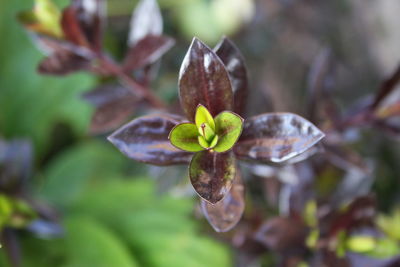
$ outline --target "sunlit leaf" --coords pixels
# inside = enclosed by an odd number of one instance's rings
[[[222,62],[214,52],[199,40],[194,38],[181,66],[179,78],[180,101],[188,119],[194,122],[196,109],[199,104],[205,105],[213,117],[225,110],[232,110],[233,96],[232,89],[228,74]]]
[[[175,42],[172,38],[165,36],[148,35],[141,39],[133,46],[129,50],[125,58],[124,64],[123,68],[127,71],[130,71],[144,67],[154,63],[158,60],[173,46]]]
[[[232,148],[238,139],[242,132],[243,126],[243,119],[238,115],[231,112],[222,112],[215,117],[216,129],[216,133],[219,139],[217,144],[214,149],[215,151],[220,152],[224,152]]]
[[[243,115],[245,108],[248,92],[248,82],[247,71],[242,54],[236,46],[231,40],[226,37],[224,37],[220,42],[214,49],[215,52],[224,64],[229,74],[230,79],[232,86],[234,97],[233,111],[239,114],[239,115]]]
[[[183,150],[191,152],[197,152],[203,150],[204,150],[202,146],[201,147],[198,141],[198,129],[195,124],[189,123],[182,123],[177,125],[172,129],[170,134],[168,138],[170,139],[171,144],[180,149]]]
[[[130,30],[129,34],[128,43],[131,47],[137,43],[147,35],[153,35],[157,36],[162,34],[163,28],[163,22],[161,13],[158,5],[156,0],[141,0],[138,4],[136,8],[133,13],[130,24]]]
[[[206,218],[213,228],[218,232],[226,232],[232,229],[240,220],[244,211],[245,206],[244,191],[244,185],[239,170],[237,170],[235,179],[234,179],[232,187],[229,193],[220,201],[218,203],[212,204],[204,200],[201,200],[201,204],[203,213]]]
[[[235,163],[235,159],[233,153],[215,153],[207,151],[203,151],[195,154],[190,164],[189,171],[191,182],[198,195],[210,203],[214,204],[222,200],[229,192],[236,172]]]
[[[297,115],[289,113],[272,113],[270,114],[264,114],[245,120],[244,127],[242,134],[234,148],[235,153],[240,159],[264,162],[282,162],[298,155],[304,152],[314,145],[324,137],[324,134],[314,125],[305,119]]]
[[[139,118],[132,121],[119,129],[107,138],[112,143],[124,154],[130,158],[141,162],[154,164],[157,165],[166,165],[184,163],[190,162],[191,154],[174,147],[170,142],[168,138],[170,132],[174,126],[182,122],[182,118],[167,114],[162,114],[158,115],[151,115]]]

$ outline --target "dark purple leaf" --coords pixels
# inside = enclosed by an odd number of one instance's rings
[[[118,127],[128,119],[128,118],[135,110],[139,100],[132,94],[130,90],[120,85],[114,84],[106,84],[108,85],[103,85],[83,95],[83,98],[95,106],[96,108],[95,112],[92,117],[90,128],[91,133],[95,134],[107,132]]]
[[[227,110],[232,110],[233,100],[233,94],[231,85],[228,74],[222,62],[215,53],[198,39],[194,38],[190,47],[183,61],[180,71],[179,81],[180,97],[181,104],[189,120],[194,121],[194,118],[197,106],[200,104],[204,105],[210,112],[213,117],[221,112]]]
[[[323,138],[324,134],[314,125],[305,119],[295,114],[287,113],[270,113],[253,117],[245,121],[242,134],[235,146],[234,151],[237,156],[242,159],[263,162],[282,162],[294,157],[306,151]]]
[[[61,24],[65,38],[69,41],[76,45],[85,47],[89,48],[90,46],[89,41],[82,28],[79,19],[80,13],[78,5],[72,4],[64,9],[62,15]]]
[[[229,192],[231,188],[233,179],[234,179],[236,171],[235,164],[235,159],[233,153],[229,152],[225,153],[218,153],[206,151],[195,153],[190,164],[189,171],[191,182],[195,190],[201,198],[213,204],[214,204],[222,200]]]
[[[62,28],[66,39],[77,45],[89,48],[97,51],[101,51],[102,35],[102,29],[104,17],[104,0],[74,0],[71,5],[64,9],[62,16],[61,23]]]
[[[340,230],[350,231],[356,227],[367,224],[372,224],[374,219],[376,206],[376,201],[374,197],[370,196],[362,196],[364,197],[359,197],[349,204],[344,211],[338,213],[333,220],[332,224],[330,228],[330,235],[335,236]]]
[[[21,191],[26,185],[27,180],[31,175],[32,163],[32,159],[33,153],[31,143],[25,140],[14,140],[9,142],[5,142],[0,139],[0,190],[11,193],[17,193]]]
[[[210,204],[209,202],[202,200],[201,203],[203,213],[208,221],[217,232],[226,232],[232,229],[240,220],[244,211],[245,206],[244,191],[244,185],[241,176],[240,171],[236,169],[236,176],[233,182],[232,188],[228,194],[222,200],[215,204]]]
[[[154,63],[158,60],[173,46],[175,42],[172,38],[165,36],[148,35],[136,43],[133,47],[131,47],[125,59],[124,65],[123,67],[125,71],[130,71],[144,67]]]
[[[192,153],[185,152],[172,146],[168,139],[168,136],[172,128],[177,124],[182,122],[182,118],[180,117],[168,114],[161,114],[157,115],[152,115],[141,117],[132,121],[119,129],[107,138],[112,143],[124,154],[130,158],[142,162],[157,165],[168,165],[184,163],[188,163],[191,159]]]
[[[229,38],[224,37],[220,42],[214,49],[215,52],[224,64],[229,74],[230,79],[234,96],[234,104],[233,111],[239,114],[239,115],[243,115],[247,98],[248,92],[248,82],[247,71],[242,54],[233,42]]]
[[[90,67],[90,63],[87,59],[66,50],[62,50],[64,51],[59,51],[54,53],[40,62],[37,69],[39,73],[43,74],[56,75],[65,75],[77,71],[85,70]]]
[[[141,0],[138,4],[132,15],[130,26],[130,31],[128,41],[129,46],[133,46],[147,35],[153,35],[157,36],[162,34],[163,28],[163,21],[161,13],[158,5],[156,0]]]
[[[284,252],[291,249],[298,247],[303,247],[304,245],[308,230],[304,223],[293,218],[279,217],[274,218],[270,219],[263,224],[257,232],[255,236],[255,239],[270,249],[279,252]]]

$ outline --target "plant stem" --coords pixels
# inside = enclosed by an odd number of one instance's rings
[[[143,86],[136,81],[128,74],[123,71],[121,67],[114,62],[111,58],[103,55],[99,55],[99,60],[101,67],[106,69],[117,77],[120,81],[122,83],[129,88],[132,92],[134,94],[145,99],[154,107],[158,109],[166,109],[164,102],[151,92],[148,88]]]

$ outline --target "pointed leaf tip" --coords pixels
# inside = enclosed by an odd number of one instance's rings
[[[234,147],[235,154],[241,159],[268,163],[269,162],[282,162],[290,159],[306,151],[317,143],[325,136],[317,127],[307,120],[298,115],[290,113],[269,113],[256,116],[246,120],[244,124],[243,132],[239,140]]]
[[[225,35],[213,50],[222,61],[228,71],[232,87],[233,93],[233,111],[239,114],[239,115],[243,115],[247,99],[248,91],[248,79],[247,68],[243,56],[240,51],[234,43],[228,38]]]
[[[202,104],[208,109],[213,117],[225,110],[231,110],[233,102],[232,89],[228,74],[223,63],[214,52],[197,38],[193,38],[192,42],[182,63],[180,71],[179,84],[180,101],[183,109],[188,119],[193,122],[195,121],[195,115],[198,104]]]
[[[202,210],[204,215],[216,232],[226,232],[230,230],[237,225],[241,218],[243,214],[245,206],[244,191],[244,185],[239,170],[237,170],[235,178],[231,189],[227,196],[219,202],[215,204],[211,204],[206,201],[202,200],[201,203]]]
[[[172,128],[177,124],[182,123],[182,118],[168,114],[163,114],[159,115],[151,115],[139,118],[134,120],[120,128],[107,138],[114,145],[124,154],[128,157],[137,161],[157,165],[169,165],[187,163],[191,160],[192,154],[176,148],[172,145],[168,139],[168,136]]]

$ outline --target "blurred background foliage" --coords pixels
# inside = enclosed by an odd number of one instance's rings
[[[192,192],[180,168],[163,169],[144,166],[126,159],[102,137],[94,137],[86,134],[93,109],[81,99],[81,94],[90,89],[99,81],[84,72],[60,78],[36,75],[36,65],[43,56],[32,44],[27,34],[15,19],[17,13],[31,8],[34,2],[23,0],[0,0],[0,137],[6,140],[25,139],[32,143],[34,154],[33,173],[30,180],[30,187],[35,197],[51,204],[58,211],[65,234],[58,238],[36,237],[22,230],[19,239],[22,246],[23,266],[66,266],[70,267],[103,266],[233,266],[234,258],[243,261],[228,244],[208,235],[209,227],[197,214]],[[393,0],[370,1],[260,0],[159,0],[165,20],[165,32],[177,39],[177,44],[163,59],[159,75],[153,85],[158,94],[172,103],[177,99],[177,77],[181,61],[191,38],[196,35],[212,47],[223,34],[231,35],[244,54],[250,71],[251,89],[249,115],[274,110],[305,114],[305,95],[308,72],[314,59],[322,49],[329,47],[339,63],[334,88],[335,100],[344,111],[355,98],[375,91],[382,79],[391,73],[400,60],[399,3]],[[395,208],[399,200],[399,142],[374,132],[356,132],[357,140],[349,145],[367,158],[374,158],[373,187],[381,211],[387,212]],[[128,0],[108,0],[109,25],[105,43],[118,59],[125,45],[130,13],[138,1]],[[249,195],[246,213],[276,214],[277,210],[273,207],[276,184],[269,179],[255,177],[247,182]],[[322,196],[339,185],[341,173],[332,168],[323,171],[317,185]],[[388,229],[399,220],[398,212],[392,217],[381,215],[377,221]],[[274,266],[275,258],[264,255],[258,266]],[[8,266],[4,253],[0,250],[0,266]],[[243,231],[240,226],[235,235],[219,238],[226,240]],[[55,1],[61,6],[66,6],[68,0]]]

